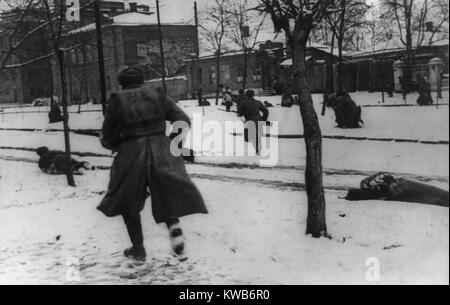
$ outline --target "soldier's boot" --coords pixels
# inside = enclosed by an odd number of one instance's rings
[[[140,215],[132,217],[123,215],[123,217],[126,225],[129,236],[133,246],[125,250],[124,251],[124,256],[139,261],[146,261],[146,252],[143,243],[143,236]]]
[[[146,259],[146,251],[144,247],[143,246],[135,247],[134,246],[125,250],[124,251],[124,256],[128,258],[131,258],[137,261],[145,261]]]
[[[185,242],[183,232],[180,226],[179,219],[176,219],[169,221],[166,223],[169,230],[170,237],[172,250],[175,256],[179,258],[181,260],[186,260],[185,253]]]

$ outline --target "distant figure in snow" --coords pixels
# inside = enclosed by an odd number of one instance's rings
[[[418,82],[418,88],[419,96],[417,100],[417,104],[420,105],[431,105],[434,103],[431,94],[431,87],[430,85],[423,76],[420,76]]]
[[[394,90],[395,90],[392,80],[392,78],[391,78],[387,80],[385,86],[385,90],[388,94],[388,96],[392,98],[393,96],[394,98]]]
[[[198,88],[197,93],[198,97],[197,95],[198,102],[198,106],[202,106],[203,98],[203,91],[201,86],[199,87]]]
[[[231,91],[230,87],[227,87],[224,93],[224,102],[226,107],[226,111],[229,112],[231,111],[231,108],[233,101],[232,91]]]
[[[244,137],[246,142],[251,142],[255,148],[257,155],[259,155],[261,150],[261,145],[262,131],[259,127],[259,122],[266,122],[269,116],[269,112],[262,102],[257,100],[254,98],[255,92],[252,90],[247,90],[247,96],[248,100],[242,103],[238,112],[238,116],[244,116],[246,124],[246,127],[244,133]],[[249,128],[251,123],[255,129],[253,130]]]
[[[283,94],[283,90],[286,85],[284,82],[280,81],[279,77],[275,77],[273,85],[273,90],[276,95],[281,95]]]
[[[334,110],[337,124],[339,128],[361,128],[360,123],[364,123],[361,118],[362,108],[356,104],[351,98],[349,94],[345,92],[340,93],[334,94],[328,96],[326,101],[326,105]]]
[[[203,98],[203,99],[199,106],[211,106],[211,103],[205,98]]]
[[[283,88],[282,101],[281,106],[289,108],[293,106],[295,101],[292,95],[292,92],[290,84],[285,84]]]
[[[361,184],[359,189],[351,189],[348,193],[345,199],[352,201],[375,200],[398,201],[404,202],[419,203],[441,206],[445,207],[449,207],[449,192],[433,186],[403,178],[398,178],[389,173],[380,173],[362,180]]]
[[[63,117],[61,113],[61,110],[57,102],[53,101],[52,101],[50,110],[49,115],[49,122],[52,123],[62,122],[63,121]]]
[[[66,174],[66,160],[65,153],[61,151],[57,151],[49,150],[48,147],[41,147],[37,149],[37,153],[40,157],[38,164],[40,169],[44,172],[51,175],[62,175]],[[95,169],[87,162],[80,162],[72,158],[69,165],[73,173],[79,175],[83,174],[83,170],[90,170]]]
[[[270,108],[274,107],[273,104],[269,103],[271,102],[265,101],[264,100],[264,105],[266,108]]]

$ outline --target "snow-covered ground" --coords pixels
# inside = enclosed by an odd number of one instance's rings
[[[336,128],[333,110],[328,109],[325,116],[319,116],[322,131],[324,135],[339,135],[376,138],[402,138],[422,140],[449,141],[448,119],[449,115],[448,98],[448,91],[444,91],[445,105],[436,106],[384,107],[364,107],[362,115],[365,125],[363,129],[345,130]],[[8,111],[26,111],[22,114],[18,113],[13,115],[6,112],[0,115],[0,128],[62,129],[62,123],[48,125],[47,109],[42,108],[39,113],[37,108],[25,108],[23,109],[8,109]],[[301,135],[303,131],[300,114],[298,106],[288,109],[280,107],[282,97],[274,96],[272,97],[261,97],[261,101],[268,101],[274,105],[270,110],[269,120],[279,122],[279,135]],[[213,120],[221,122],[229,120],[236,120],[236,114],[217,110],[215,106],[202,108],[196,106],[197,101],[180,101],[179,104],[192,118],[194,113],[200,115],[204,121]],[[71,129],[99,129],[103,120],[101,112],[87,112],[80,115],[73,113],[71,117]],[[353,99],[361,105],[379,106],[380,93],[352,93]],[[402,95],[396,95],[394,99],[387,98],[385,105],[403,105]],[[314,103],[317,113],[321,112],[322,95],[313,95]],[[83,105],[82,109],[87,111],[100,110],[100,105]],[[408,98],[413,106],[417,97],[412,93]],[[72,106],[70,111],[77,112],[78,106]],[[32,110],[36,113],[26,113]]]
[[[112,161],[110,153],[102,148],[95,137],[71,134],[72,148],[75,153],[94,153],[98,155],[80,158],[105,168],[76,177],[77,188],[66,187],[65,178],[44,175],[36,165],[37,157],[31,150],[44,145],[54,149],[64,149],[62,132],[45,132],[45,129],[61,129],[60,124],[48,125],[46,113],[0,114],[0,283],[138,284],[372,284],[366,276],[371,268],[365,265],[371,257],[380,262],[380,284],[449,284],[449,216],[447,208],[404,203],[375,201],[355,203],[340,199],[348,188],[357,187],[361,179],[374,172],[387,171],[449,189],[449,146],[445,144],[435,145],[416,143],[324,139],[324,184],[326,189],[328,230],[333,239],[313,239],[304,235],[307,209],[304,188],[305,147],[302,139],[278,139],[278,162],[274,168],[259,168],[257,157],[199,156],[196,164],[188,164],[187,168],[205,198],[210,214],[186,217],[182,221],[188,240],[188,262],[180,263],[171,257],[168,235],[164,226],[154,225],[149,201],[143,215],[148,261],[143,264],[136,264],[122,257],[122,250],[130,244],[121,218],[108,219],[95,209],[105,191],[108,181],[108,168]],[[335,127],[333,112],[319,118],[323,134],[375,138],[397,138],[430,141],[448,141],[449,108],[442,105],[438,107],[363,107],[364,128],[357,130],[343,130]],[[298,106],[287,110],[277,106],[271,109],[271,121],[279,121],[279,133],[283,135],[302,134]],[[238,120],[234,113],[227,113],[213,106],[202,109],[195,106],[195,101],[181,101],[180,105],[192,118],[196,112],[205,120]],[[97,111],[71,115],[71,128],[76,129],[99,129],[103,118]],[[379,94],[359,93],[355,98],[360,105],[378,105]],[[72,282],[74,266],[80,271],[80,281]],[[320,112],[321,95],[314,95],[315,105]],[[385,102],[391,104],[403,103],[401,96]],[[242,139],[242,135],[225,134],[225,139]],[[264,98],[276,105],[280,97]],[[37,129],[33,132],[12,130],[21,128]],[[90,111],[98,106],[88,105]]]
[[[373,202],[353,203],[338,199],[344,191],[326,190],[328,230],[335,238],[315,240],[304,235],[306,214],[306,200],[304,191],[271,186],[260,181],[248,182],[244,185],[239,181],[223,181],[220,176],[194,179],[207,202],[210,215],[185,217],[183,224],[188,240],[189,261],[180,264],[171,257],[168,236],[165,227],[153,224],[149,203],[143,214],[146,243],[149,259],[146,264],[136,265],[123,258],[121,252],[129,243],[121,218],[107,219],[95,209],[106,186],[108,171],[91,172],[77,179],[78,188],[69,188],[61,177],[50,177],[42,174],[34,164],[0,161],[1,174],[0,257],[0,283],[50,283],[70,283],[70,266],[80,267],[80,284],[120,283],[177,284],[366,284],[367,259],[374,257],[380,261],[381,284],[417,284],[448,283],[448,209],[429,206],[391,202]],[[339,184],[345,183],[345,177],[340,177]]]

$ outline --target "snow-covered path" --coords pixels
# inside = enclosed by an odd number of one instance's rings
[[[242,184],[238,182],[195,179],[206,201],[211,214],[187,217],[182,221],[188,240],[189,261],[181,264],[170,257],[168,236],[165,227],[153,224],[149,204],[144,212],[144,227],[149,257],[147,264],[135,265],[122,257],[121,252],[129,243],[120,218],[108,219],[95,210],[105,188],[108,171],[89,172],[86,176],[77,177],[78,188],[66,187],[64,179],[43,175],[34,164],[19,162],[0,161],[2,201],[0,205],[0,283],[68,283],[66,276],[72,262],[79,262],[81,284],[119,283],[174,284],[255,284],[366,283],[366,260],[370,257],[379,258],[381,265],[381,284],[398,283],[448,283],[448,209],[411,204],[380,202],[350,203],[337,198],[342,192],[327,190],[327,213],[329,230],[334,236],[333,240],[314,240],[304,235],[306,214],[306,193],[286,188],[272,188],[256,183]]]
[[[323,163],[325,169],[346,170],[351,170],[370,173],[383,171],[424,176],[434,176],[449,177],[449,145],[431,145],[412,143],[394,143],[323,139]],[[1,147],[10,147],[35,149],[41,146],[47,146],[53,149],[64,150],[64,141],[62,133],[53,133],[37,132],[33,133],[13,131],[0,131],[0,155],[26,156],[37,160],[36,153],[5,149]],[[306,160],[305,144],[303,139],[279,139],[278,144],[278,161],[275,167],[293,167],[300,168],[304,167]],[[112,154],[101,147],[98,138],[87,136],[71,135],[72,148],[73,152],[92,153],[108,156]],[[217,164],[228,164],[233,163],[247,165],[259,165],[259,159],[254,157],[201,156],[196,159],[200,162]],[[96,158],[95,165],[110,165],[111,157],[104,160]],[[91,158],[83,158],[89,161],[94,162]]]

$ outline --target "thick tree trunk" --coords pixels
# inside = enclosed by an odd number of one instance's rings
[[[311,92],[306,76],[306,64],[305,60],[307,43],[309,34],[312,27],[312,22],[303,27],[295,30],[294,35],[289,44],[293,55],[293,63],[295,71],[295,79],[298,87],[300,98],[300,109],[304,131],[305,141],[307,153],[306,164],[305,177],[308,200],[308,213],[306,234],[309,234],[316,238],[327,236],[326,216],[325,211],[326,206],[322,178],[322,136],[317,115],[314,108]]]
[[[61,84],[62,92],[63,120],[64,131],[65,149],[66,165],[67,163],[66,170],[66,175],[69,186],[75,186],[75,183],[72,171],[70,166],[71,154],[70,140],[69,131],[68,118],[69,120],[68,113],[67,90],[67,82],[65,70],[64,51],[60,49],[57,49],[57,55],[60,71]]]
[[[216,60],[216,105],[220,104],[219,103],[220,89],[220,50],[217,51]]]

